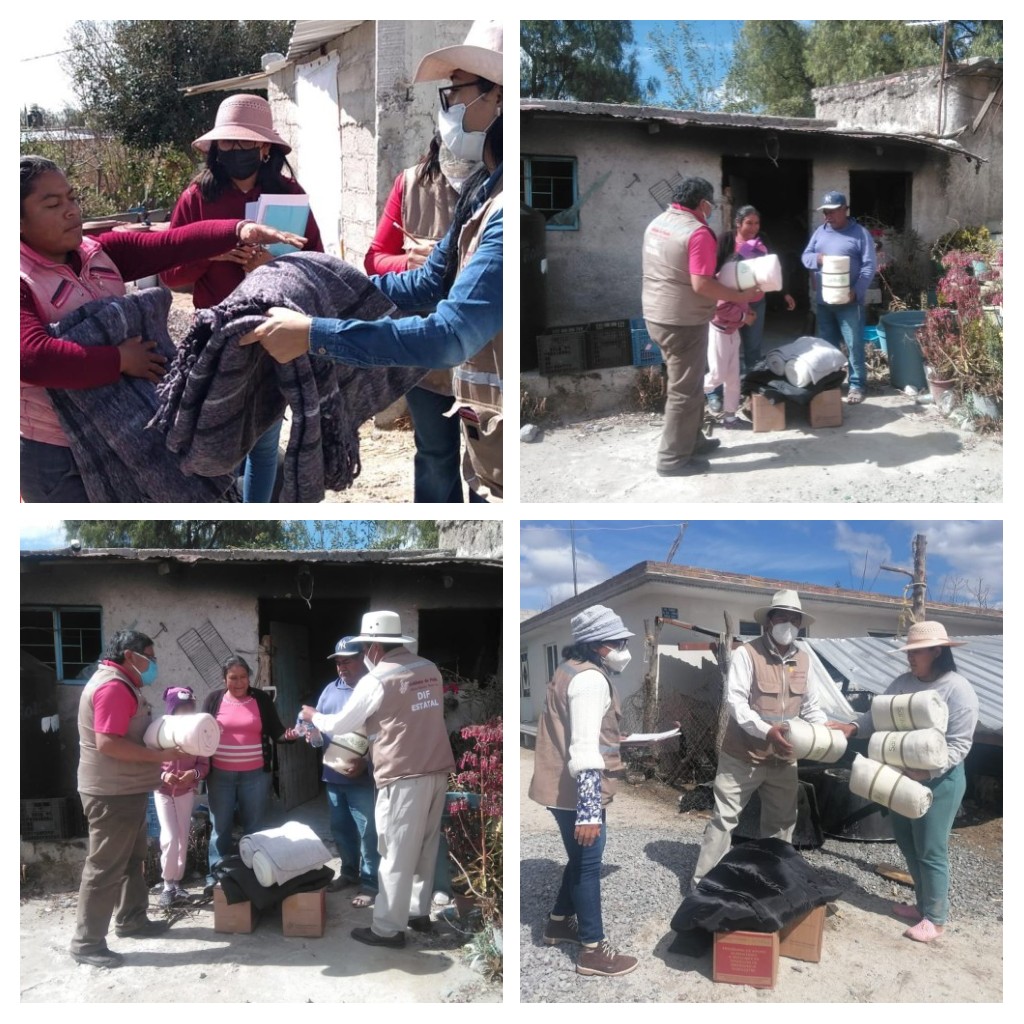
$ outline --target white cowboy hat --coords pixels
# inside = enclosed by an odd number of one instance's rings
[[[774,594],[770,605],[759,608],[754,612],[754,618],[761,625],[765,625],[768,613],[775,610],[783,610],[797,613],[802,616],[802,626],[809,626],[815,621],[814,617],[803,611],[798,594],[795,590],[783,589]]]
[[[360,635],[350,638],[351,642],[358,643],[373,643],[380,642],[398,644],[416,642],[414,637],[403,635],[400,617],[398,613],[391,611],[376,611],[365,614],[362,618]]]
[[[455,70],[462,70],[501,85],[503,76],[502,66],[503,56],[503,32],[502,23],[497,21],[475,21],[462,45],[445,47],[427,54],[422,58],[414,76],[413,82],[424,82],[448,79]]]
[[[952,647],[965,645],[967,641],[957,641],[949,639],[945,628],[941,623],[934,621],[926,621],[913,624],[908,629],[905,645],[886,652],[892,654],[915,650],[944,646]]]

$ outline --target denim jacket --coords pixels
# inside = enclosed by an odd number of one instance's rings
[[[354,366],[416,366],[434,369],[457,367],[482,348],[502,330],[502,269],[503,219],[500,211],[487,222],[477,251],[457,276],[446,298],[443,294],[443,273],[448,249],[459,242],[450,232],[434,249],[424,265],[415,270],[370,278],[401,310],[416,311],[436,305],[436,311],[425,317],[417,316],[368,322],[313,318],[310,333],[310,351]]]

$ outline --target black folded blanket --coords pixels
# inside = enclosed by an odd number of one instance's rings
[[[283,416],[286,405],[292,413],[280,501],[321,501],[326,489],[342,490],[350,486],[360,471],[358,430],[362,423],[409,391],[427,370],[401,367],[354,368],[311,353],[284,365],[274,361],[259,344],[240,347],[237,339],[256,328],[270,307],[285,307],[315,317],[374,320],[387,316],[396,308],[359,270],[328,254],[299,252],[280,257],[252,272],[221,304],[197,312],[194,324],[179,348],[176,359],[158,389],[161,405],[151,425],[165,435],[168,448],[181,454],[184,470],[208,476],[228,472],[242,460],[262,434]]]
[[[228,904],[250,901],[257,910],[264,911],[280,903],[289,896],[299,892],[317,891],[326,887],[334,877],[333,869],[326,866],[303,873],[283,884],[266,887],[260,884],[251,868],[246,867],[240,856],[233,855],[223,859],[213,869],[214,876],[221,885]]]
[[[780,839],[766,838],[737,845],[703,878],[695,890],[687,895],[671,920],[670,928],[678,934],[668,951],[693,956],[702,955],[715,932],[741,930],[773,933],[812,909],[838,897],[842,890],[831,884],[788,843]]]

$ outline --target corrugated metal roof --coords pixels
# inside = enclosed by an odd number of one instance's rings
[[[805,641],[816,653],[849,680],[849,689],[869,691],[876,694],[883,692],[896,676],[906,669],[905,658],[888,653],[903,644],[902,640],[883,638],[852,638],[830,639],[810,637]],[[967,645],[953,650],[958,670],[972,685],[979,698],[979,729],[1001,734],[1003,729],[1003,636],[975,636],[961,637]]]
[[[347,32],[363,23],[363,20],[345,21],[309,20],[305,21],[296,21],[286,56],[288,60],[297,60],[309,54],[316,52],[322,44]]]
[[[962,156],[980,162],[989,162],[984,158],[966,150],[952,139],[909,133],[889,133],[866,129],[838,128],[836,121],[810,118],[781,117],[746,113],[710,113],[637,105],[522,98],[519,105],[521,114],[537,113],[542,114],[664,123],[680,127],[702,127],[736,129],[768,129],[780,133],[809,134],[866,141],[897,143],[903,145],[928,148]]]
[[[502,560],[460,556],[446,551],[376,550],[329,550],[205,549],[82,549],[78,551],[66,548],[58,550],[21,552],[22,564],[69,561],[114,562],[174,561],[189,564],[232,562],[236,564],[261,562],[351,564],[390,564],[402,566],[437,566],[502,568]]]

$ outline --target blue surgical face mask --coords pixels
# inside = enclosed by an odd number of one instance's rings
[[[157,679],[158,671],[157,663],[155,658],[149,658],[145,655],[138,652],[133,652],[138,656],[146,659],[148,663],[145,671],[140,674],[141,683],[145,686],[153,685]]]

